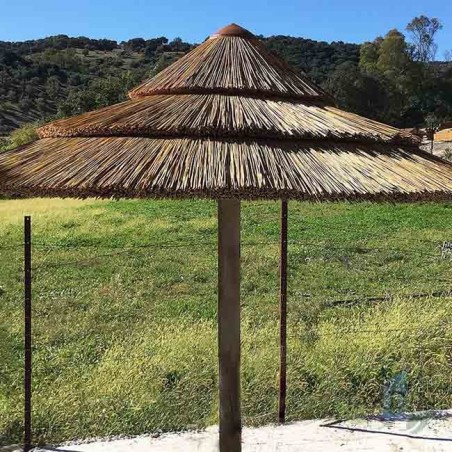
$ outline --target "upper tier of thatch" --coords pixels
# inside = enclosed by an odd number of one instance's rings
[[[250,199],[277,199],[338,200],[342,199],[403,200],[441,199],[452,197],[452,164],[420,151],[413,137],[397,129],[338,109],[330,97],[308,79],[266,50],[262,43],[241,27],[233,25],[223,29],[187,55],[130,93],[131,100],[93,112],[53,122],[39,129],[40,141],[0,154],[0,193],[55,196],[146,197],[240,197]]]
[[[217,93],[243,95],[256,95],[261,98],[278,97],[297,99],[319,99],[328,97],[324,91],[318,87],[305,76],[268,51],[262,43],[248,32],[238,27],[225,27],[201,45],[152,78],[128,93],[131,98],[156,94],[211,93]]]

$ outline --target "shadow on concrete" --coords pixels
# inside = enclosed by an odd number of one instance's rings
[[[369,433],[378,434],[416,439],[435,441],[452,442],[452,438],[436,437],[426,436],[407,433],[384,431],[386,430],[378,430],[363,428],[352,426],[348,426],[338,425],[348,420],[342,418],[341,420],[337,420],[321,425],[321,427],[332,428],[350,431],[353,432]],[[367,418],[367,420],[391,421],[410,420],[420,419],[422,418],[411,415],[402,415],[400,416],[393,416],[389,417],[383,416],[376,416],[371,418]],[[440,414],[434,416],[431,411],[429,418],[441,418],[452,417],[452,413]]]

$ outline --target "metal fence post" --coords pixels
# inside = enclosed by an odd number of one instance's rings
[[[24,219],[24,347],[25,351],[24,368],[24,452],[28,452],[32,448],[31,425],[31,408],[32,386],[32,352],[31,348],[32,342],[31,334],[32,324],[32,308],[31,304],[32,288],[31,250],[31,216],[25,216]]]
[[[288,223],[288,205],[287,200],[282,200],[281,205],[280,258],[280,360],[279,383],[279,404],[278,419],[280,423],[285,423],[286,399],[286,374],[287,352],[287,245]]]

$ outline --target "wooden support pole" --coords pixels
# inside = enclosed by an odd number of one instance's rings
[[[240,395],[240,201],[232,199],[218,200],[218,269],[219,273],[218,284],[218,336],[219,358],[219,438],[220,452],[241,452],[241,418]]]
[[[32,448],[31,425],[32,420],[31,411],[32,383],[32,340],[31,336],[32,332],[32,313],[31,298],[32,284],[31,261],[31,216],[25,216],[24,219],[24,347],[25,351],[24,366],[24,452],[28,452]]]
[[[282,200],[281,205],[281,214],[280,247],[280,359],[279,382],[279,402],[278,419],[280,423],[285,423],[286,399],[286,374],[287,352],[287,245],[288,223],[288,204],[286,200]]]

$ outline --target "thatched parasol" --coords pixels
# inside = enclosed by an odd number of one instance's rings
[[[219,241],[219,286],[220,446],[222,451],[240,451],[240,408],[239,385],[240,339],[239,269],[240,243],[240,199],[293,199],[317,201],[338,200],[423,200],[450,199],[452,192],[452,164],[420,151],[415,138],[395,128],[337,109],[331,97],[307,78],[270,53],[251,33],[233,24],[222,29],[201,45],[150,80],[130,92],[130,100],[107,108],[51,123],[39,129],[40,141],[0,154],[0,194],[117,198],[200,197],[218,199]]]

